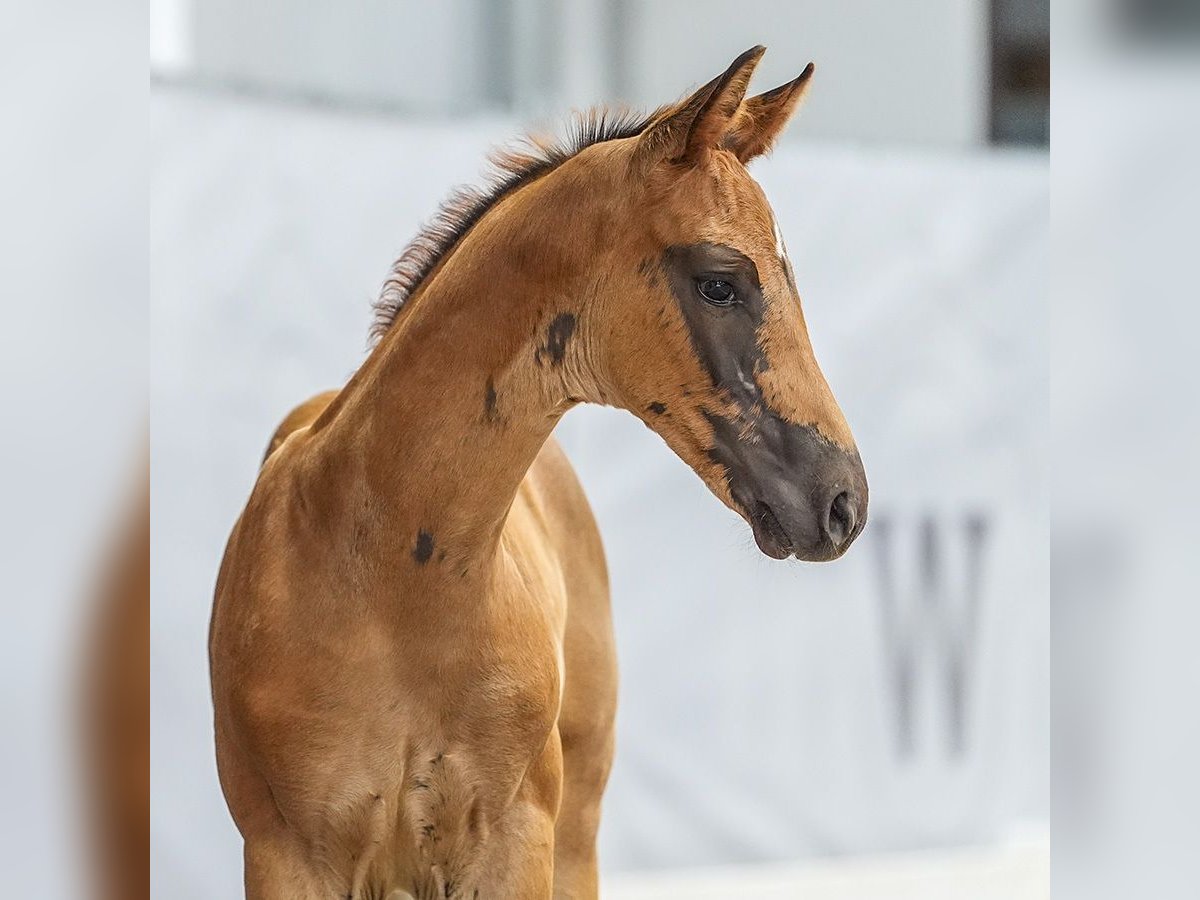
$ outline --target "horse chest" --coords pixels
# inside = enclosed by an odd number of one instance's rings
[[[478,630],[462,634],[461,646],[449,650],[415,678],[420,686],[410,683],[397,685],[411,697],[420,697],[409,722],[428,723],[430,734],[413,734],[418,740],[456,744],[468,750],[476,766],[488,770],[489,778],[503,780],[502,766],[516,773],[524,771],[530,758],[540,751],[556,721],[561,701],[563,678],[562,638],[545,615],[503,612]]]
[[[412,737],[397,798],[397,829],[394,834],[393,885],[412,885],[412,897],[472,897],[470,886],[486,885],[507,852],[503,846],[520,830],[531,790],[531,773],[543,770],[547,756],[557,759],[556,721],[560,678],[551,660],[544,669],[525,660],[514,669],[513,662],[500,657],[484,668],[464,691],[461,703],[451,715],[443,710],[437,725]]]
[[[561,627],[553,595],[523,596],[532,587],[543,591],[554,579],[538,573],[532,581],[527,567],[518,578],[508,582],[485,604],[489,612],[469,633],[468,646],[441,660],[436,683],[422,678],[422,691],[430,692],[407,716],[408,745],[398,805],[404,825],[396,837],[417,876],[464,886],[495,851],[496,835],[511,827],[529,787],[529,775],[557,754],[556,723],[561,702],[562,678]]]

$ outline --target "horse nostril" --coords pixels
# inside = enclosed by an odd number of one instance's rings
[[[835,496],[830,507],[826,529],[827,534],[835,547],[841,547],[852,534],[857,523],[856,514],[848,492],[842,491]]]

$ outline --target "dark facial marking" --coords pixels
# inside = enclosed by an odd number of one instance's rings
[[[416,543],[412,553],[414,559],[420,564],[426,564],[432,555],[434,548],[434,540],[432,535],[428,531],[420,530],[418,533]]]
[[[649,404],[648,409],[651,412],[656,415],[661,415],[667,411],[667,406],[659,401],[656,401]]]
[[[709,243],[670,247],[664,253],[663,266],[689,332],[693,348],[715,387],[724,391],[740,407],[748,411],[763,400],[754,375],[767,367],[765,355],[758,343],[758,330],[763,321],[765,302],[756,265],[746,255],[731,247]],[[697,280],[714,278],[731,283],[736,294],[736,302],[726,307],[715,307],[705,302],[697,289]]]
[[[574,333],[576,326],[576,319],[574,315],[569,313],[562,313],[555,317],[548,326],[545,344],[537,349],[534,357],[540,366],[548,359],[552,366],[558,366],[562,364],[565,354],[566,345]]]
[[[495,422],[497,418],[496,406],[497,402],[497,395],[493,380],[490,376],[486,383],[485,389],[484,406],[485,420],[489,422]]]
[[[805,510],[827,494],[831,483],[839,483],[843,489],[855,489],[860,477],[861,465],[857,452],[848,452],[825,439],[813,425],[800,425],[786,421],[767,407],[753,421],[751,433],[755,440],[743,440],[741,424],[738,420],[704,411],[713,431],[713,445],[708,452],[708,457],[725,471],[733,499],[754,521],[755,527],[766,527],[781,544],[793,544],[791,550],[833,550],[822,546],[825,538],[815,530],[818,524],[796,514],[796,510]],[[781,540],[778,532],[781,526],[776,514],[786,518],[791,510],[793,518],[787,520],[786,534]]]
[[[814,425],[789,422],[768,406],[757,378],[770,366],[758,338],[766,304],[754,263],[734,248],[704,243],[667,249],[662,264],[683,317],[695,353],[717,389],[735,408],[731,415],[702,410],[714,433],[708,457],[725,471],[732,497],[756,525],[778,535],[781,524],[762,502],[766,496],[786,519],[788,510],[804,510],[832,479],[852,486],[862,469],[856,453],[848,452],[822,437]],[[706,304],[696,290],[696,279],[717,276],[734,284],[738,302],[725,308]],[[785,521],[788,542],[795,539],[809,545],[821,537],[807,534],[797,513],[796,520]]]

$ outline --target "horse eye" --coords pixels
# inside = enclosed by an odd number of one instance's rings
[[[711,304],[719,306],[728,306],[736,300],[734,288],[729,282],[715,279],[698,279],[697,288],[702,297]]]

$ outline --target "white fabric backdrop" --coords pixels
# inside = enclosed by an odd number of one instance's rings
[[[818,145],[786,149],[753,167],[775,208],[790,250],[817,354],[858,439],[871,484],[872,523],[844,561],[825,566],[773,562],[759,555],[744,523],[721,506],[653,433],[622,412],[589,408],[572,411],[557,431],[593,500],[609,556],[622,676],[618,756],[605,806],[601,864],[609,871],[742,862],[990,841],[1020,822],[1047,818],[1048,685],[1045,484],[1041,464],[1047,393],[1045,297],[1048,188],[1046,159],[1032,155],[931,156]],[[257,105],[161,89],[152,97],[153,552],[152,577],[152,857],[155,895],[174,898],[235,896],[240,884],[240,843],[215,781],[205,646],[211,592],[224,541],[251,485],[266,441],[282,415],[303,397],[343,382],[362,359],[371,300],[394,255],[453,183],[477,179],[485,148],[513,131],[508,122],[418,124]],[[919,534],[931,522],[941,600],[919,590]],[[967,520],[981,520],[977,591],[971,596]],[[961,750],[953,749],[954,685],[961,689]],[[896,585],[897,625],[886,617],[887,585]],[[909,701],[896,694],[901,669],[913,677]],[[912,744],[905,754],[898,730],[907,710]]]

